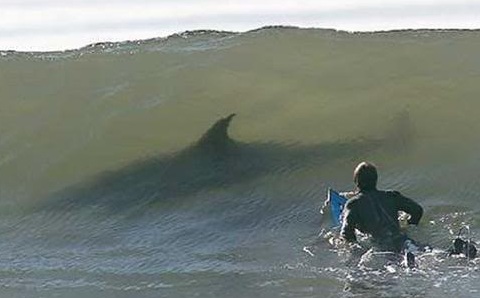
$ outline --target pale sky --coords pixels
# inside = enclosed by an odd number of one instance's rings
[[[352,31],[365,31],[426,28],[464,28],[475,29],[480,28],[480,0],[296,0],[176,0],[131,0],[0,0],[0,50],[44,51],[78,48],[94,42],[132,40],[166,36],[187,30],[207,29],[237,31],[245,31],[269,25],[290,25],[304,27],[331,28]]]

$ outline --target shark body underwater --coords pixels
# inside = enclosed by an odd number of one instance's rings
[[[266,175],[279,175],[310,167],[320,167],[326,163],[343,158],[354,161],[358,161],[379,148],[397,148],[399,137],[393,138],[389,135],[382,139],[365,138],[335,143],[321,143],[310,145],[291,143],[261,142],[248,143],[234,140],[227,133],[235,113],[219,119],[192,145],[173,154],[163,155],[135,162],[114,172],[103,173],[88,183],[67,188],[51,196],[47,201],[50,208],[58,209],[73,208],[85,206],[97,206],[104,207],[109,211],[162,202],[177,201],[200,192],[247,182]],[[401,142],[406,143],[403,136]],[[401,131],[399,135],[406,136]]]

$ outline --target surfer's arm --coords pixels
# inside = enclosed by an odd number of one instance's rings
[[[350,204],[347,203],[345,207],[345,212],[344,210],[343,218],[344,218],[341,230],[341,237],[347,241],[348,242],[356,242],[355,229],[354,213],[350,207]]]
[[[418,225],[419,222],[423,214],[423,208],[417,203],[413,200],[402,195],[398,192],[395,192],[397,203],[398,209],[407,213],[411,216],[407,223],[411,224]]]

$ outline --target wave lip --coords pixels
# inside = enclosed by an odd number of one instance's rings
[[[366,31],[352,31],[327,28],[302,27],[283,25],[269,25],[241,32],[237,31],[207,30],[203,29],[195,30],[189,30],[169,35],[165,37],[156,37],[144,39],[117,41],[105,41],[92,43],[75,49],[43,51],[0,50],[0,60],[16,57],[21,58],[53,59],[70,58],[90,54],[132,54],[144,52],[163,52],[198,51],[205,51],[232,47],[240,42],[234,39],[244,37],[246,38],[260,34],[270,35],[279,32],[284,34],[289,32],[297,34],[306,33],[311,33],[325,37],[365,37],[388,38],[431,38],[435,37],[442,38],[456,38],[469,35],[478,35],[480,29],[458,29],[454,28],[432,29],[401,29]]]

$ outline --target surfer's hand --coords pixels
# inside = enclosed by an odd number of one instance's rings
[[[350,199],[355,196],[356,193],[353,191],[349,191],[351,192],[340,192],[339,194],[344,197],[348,199]]]

